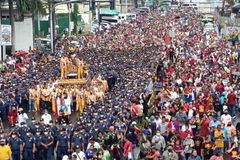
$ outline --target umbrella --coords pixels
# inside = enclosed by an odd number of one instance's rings
[[[23,56],[27,54],[28,53],[24,51],[20,51],[16,53],[16,56]]]

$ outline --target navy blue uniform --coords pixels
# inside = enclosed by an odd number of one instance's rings
[[[28,130],[28,128],[26,127],[20,127],[18,130],[20,137],[22,140],[25,139],[26,135],[26,133]]]
[[[35,138],[36,149],[35,156],[35,160],[42,160],[43,154],[42,155],[43,151],[42,153],[41,139],[42,139],[41,135],[36,135]]]
[[[50,160],[52,159],[53,149],[53,142],[54,138],[50,135],[43,135],[41,139],[41,143],[43,150],[43,160]]]
[[[22,140],[19,138],[17,137],[13,137],[15,138],[10,138],[9,140],[9,144],[11,148],[12,152],[12,159],[15,160],[20,160],[20,145],[22,144]]]
[[[71,147],[75,150],[77,148],[75,148],[78,144],[80,146],[80,150],[81,150],[85,149],[82,147],[84,146],[83,143],[83,138],[82,140],[81,135],[73,135],[72,140],[71,138],[73,146]]]
[[[62,160],[62,158],[64,155],[68,155],[68,149],[69,137],[65,134],[61,135],[59,135],[57,139],[58,144],[57,153],[57,160]]]
[[[89,136],[86,132],[83,136],[84,150],[88,149],[87,148],[89,137]]]
[[[35,139],[34,137],[30,137],[26,136],[23,141],[24,145],[23,152],[23,156],[24,160],[33,160],[34,155],[33,150],[35,143]]]
[[[36,132],[36,125],[32,123],[30,123],[28,127],[29,127],[30,131],[34,136]]]
[[[50,131],[53,136],[54,140],[58,140],[57,139],[59,135],[59,128],[55,126],[53,126],[50,130]]]

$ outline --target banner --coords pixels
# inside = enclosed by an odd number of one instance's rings
[[[1,25],[1,45],[3,45],[7,46],[12,44],[11,37],[11,25]]]

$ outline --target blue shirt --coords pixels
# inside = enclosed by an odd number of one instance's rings
[[[193,158],[192,156],[187,159],[189,160],[201,160],[201,157],[200,156],[194,157]]]
[[[11,148],[11,149],[13,152],[16,151],[20,152],[20,145],[22,142],[20,138],[16,137],[14,138],[10,138],[9,140],[9,144]]]
[[[145,87],[145,92],[148,92],[152,90],[153,88],[153,84],[151,80],[146,88]]]
[[[219,121],[213,122],[215,121],[211,120],[210,125],[210,127],[216,127],[221,124],[220,123]]]
[[[24,149],[27,150],[32,150],[33,148],[34,143],[35,145],[35,138],[34,137],[30,137],[26,136],[23,142],[24,142],[25,146],[24,144]]]
[[[83,143],[83,141],[81,137],[77,135],[73,135],[72,140],[72,144],[73,142],[75,147],[77,145],[81,146]]]
[[[68,145],[69,137],[66,135],[59,135],[58,137],[59,147],[67,147]]]
[[[225,100],[224,96],[221,96],[219,99],[221,105],[225,104],[224,103],[224,98]]]
[[[228,132],[227,128],[223,127],[225,128],[222,128],[222,130],[224,133],[224,141],[227,141],[228,139]]]
[[[43,137],[42,135],[41,142],[42,143],[46,145],[51,144],[49,143],[53,142],[53,137],[50,135],[44,135]]]

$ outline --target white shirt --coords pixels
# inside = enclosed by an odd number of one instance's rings
[[[94,145],[93,145],[96,150],[97,148],[97,150],[101,148],[100,144],[98,142],[94,142]],[[89,143],[88,143],[87,150],[91,148],[89,147],[93,144]]]
[[[221,120],[225,125],[226,127],[228,123],[232,121],[232,118],[230,114],[224,114],[221,116]]]
[[[50,124],[49,123],[52,119],[50,114],[43,114],[41,118],[42,120],[43,118],[43,123],[46,125]]]
[[[189,109],[188,114],[188,118],[189,120],[193,117],[194,111],[193,109]]]
[[[181,83],[182,85],[182,80],[181,79],[177,79],[176,82],[176,83],[180,85]]]
[[[25,113],[22,114],[18,114],[18,121],[19,125],[23,122],[25,122],[25,124],[28,118],[28,115]]]
[[[162,122],[161,118],[160,118],[156,120],[156,125],[157,129],[159,129],[162,123]]]
[[[68,160],[68,156],[66,155],[64,155],[62,159],[63,160]]]
[[[178,98],[178,96],[177,92],[173,91],[170,91],[170,97],[169,98],[174,100]]]
[[[74,152],[73,154],[72,152],[72,156],[75,155],[77,156],[77,160],[84,160],[86,157],[84,152],[80,151],[79,153]]]

